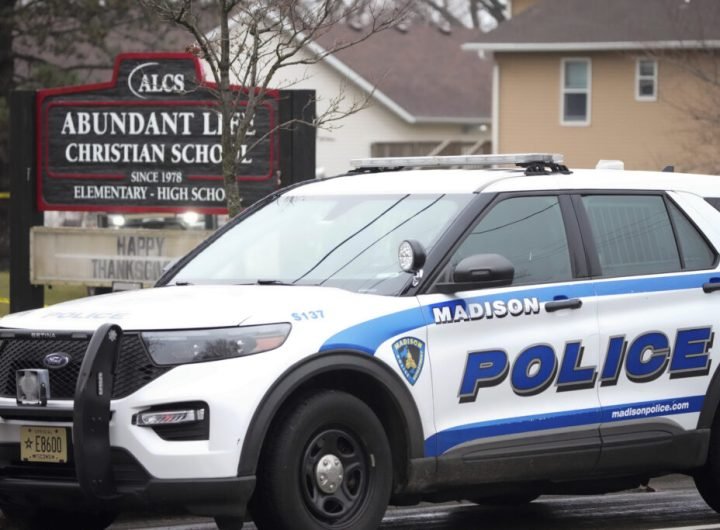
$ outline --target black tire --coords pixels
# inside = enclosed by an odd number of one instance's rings
[[[716,512],[720,513],[720,416],[716,415],[712,428],[708,456],[707,460],[704,466],[694,474],[694,480],[698,491],[707,504]]]
[[[238,517],[216,516],[214,519],[217,526],[219,530],[241,530],[244,524],[244,520]]]
[[[482,505],[491,506],[522,506],[530,503],[537,499],[540,495],[535,493],[519,493],[517,494],[511,494],[473,499],[472,502]]]
[[[340,391],[321,391],[303,399],[284,415],[269,434],[258,469],[256,490],[250,508],[255,523],[260,530],[373,530],[378,528],[388,504],[392,483],[392,458],[387,438],[381,423],[370,408],[356,397]]]
[[[116,517],[114,513],[103,511],[92,511],[74,512],[38,507],[32,508],[7,504],[2,504],[0,508],[7,519],[19,530],[104,530],[110,526]]]

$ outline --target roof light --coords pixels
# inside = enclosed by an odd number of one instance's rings
[[[438,156],[414,157],[393,157],[377,158],[355,159],[351,160],[351,165],[356,168],[429,167],[474,166],[517,165],[521,166],[535,163],[556,164],[562,164],[564,157],[560,154],[536,153],[523,153],[519,154],[495,155]]]
[[[617,170],[624,170],[624,162],[621,160],[599,160],[596,166],[596,169]]]

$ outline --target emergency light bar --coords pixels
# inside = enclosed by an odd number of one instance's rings
[[[355,159],[351,160],[351,165],[358,169],[369,168],[432,167],[469,166],[479,166],[512,165],[525,166],[535,164],[562,164],[564,159],[563,154],[533,153],[523,153],[519,154],[495,155],[438,156],[410,157],[394,157]]]

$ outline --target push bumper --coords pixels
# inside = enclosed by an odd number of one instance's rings
[[[43,421],[72,422],[72,440],[67,464],[31,465],[21,462],[19,444],[0,444],[0,500],[17,504],[65,507],[81,504],[100,506],[170,508],[200,515],[243,517],[247,503],[254,490],[255,476],[202,479],[158,479],[151,476],[128,452],[110,446],[109,426],[111,415],[110,404],[113,391],[114,373],[122,331],[118,325],[104,324],[93,334],[81,366],[75,390],[73,408],[64,409],[28,406],[0,406],[0,417],[9,420],[33,419]]]

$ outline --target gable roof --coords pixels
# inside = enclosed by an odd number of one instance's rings
[[[720,2],[716,0],[541,0],[517,16],[499,25],[496,29],[468,42],[462,49],[504,52],[553,51],[605,51],[610,50],[716,48],[720,47]]]
[[[454,28],[448,34],[428,25],[413,25],[408,30],[388,29],[372,35],[368,39],[325,58],[326,63],[366,92],[373,91],[373,97],[408,123],[463,123],[472,124],[489,123],[491,118],[492,79],[493,57],[478,59],[477,55],[462,51],[462,44],[477,37],[480,32],[464,28]],[[312,52],[318,53],[335,48],[341,43],[360,39],[361,33],[345,24],[338,24],[309,46]]]

